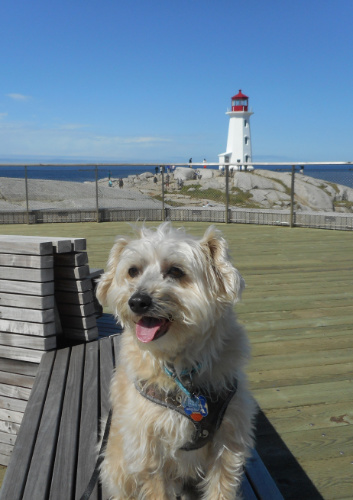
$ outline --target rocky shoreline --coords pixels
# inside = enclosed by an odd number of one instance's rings
[[[217,170],[177,167],[174,172],[164,174],[165,206],[177,206],[185,208],[203,207],[224,208],[225,200],[225,178],[223,173]],[[290,205],[291,172],[282,173],[264,170],[256,170],[251,172],[234,172],[229,179],[230,206],[242,208],[288,209]],[[122,208],[126,209],[147,208],[162,208],[162,174],[145,173],[138,175],[131,175],[122,179],[102,179],[98,181],[98,189],[99,207],[104,208]],[[37,179],[29,179],[28,184],[29,210],[72,209],[94,209],[96,205],[96,182],[87,182],[53,181]],[[348,187],[303,175],[298,173],[295,177],[295,210],[300,211],[318,211],[348,213],[353,213],[353,189]],[[26,194],[24,179],[1,177],[0,182],[0,211],[26,210]]]

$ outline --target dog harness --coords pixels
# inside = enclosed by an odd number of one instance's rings
[[[180,388],[182,384],[186,395],[182,396],[178,393],[167,394],[156,385],[148,385],[148,381],[142,381],[134,385],[141,395],[147,399],[157,404],[173,410],[179,413],[191,421],[194,426],[194,433],[191,441],[182,446],[181,450],[189,451],[199,449],[211,441],[221,424],[226,410],[230,402],[237,390],[237,381],[235,380],[232,387],[219,393],[201,394],[194,390],[190,393],[184,386],[174,372],[170,375],[167,368],[166,373],[173,377]]]

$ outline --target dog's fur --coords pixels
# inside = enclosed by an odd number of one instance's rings
[[[192,483],[203,500],[235,500],[241,481],[244,462],[252,445],[252,423],[254,412],[254,403],[248,391],[243,369],[249,355],[249,346],[243,328],[237,323],[233,307],[240,296],[244,281],[229,260],[226,242],[215,228],[210,227],[201,239],[197,239],[180,230],[173,229],[170,223],[165,223],[154,230],[142,227],[139,238],[133,239],[122,237],[118,239],[111,251],[106,272],[99,283],[97,295],[100,302],[109,306],[124,327],[117,368],[112,380],[111,395],[113,414],[111,429],[101,473],[103,482],[114,499],[157,500],[171,500],[182,494],[183,499],[195,498],[193,493],[186,493]],[[203,393],[220,392],[237,380],[238,388],[227,409],[221,425],[211,442],[196,450],[186,451],[179,449],[193,438],[193,423],[183,415],[148,400],[139,393],[134,384],[140,382],[157,385],[166,394],[180,391],[172,378],[168,377],[163,368],[165,363],[171,363],[178,374],[185,369],[197,369],[192,382]],[[154,339],[138,336],[138,324],[145,321],[144,317],[159,318],[164,335]],[[151,298],[143,312],[134,306],[130,299],[140,295]]]

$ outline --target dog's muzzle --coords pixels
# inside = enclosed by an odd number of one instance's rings
[[[128,304],[132,312],[141,317],[136,324],[136,336],[141,342],[146,343],[156,340],[166,334],[169,329],[171,323],[168,319],[155,317],[151,311],[153,304],[152,297],[146,293],[142,292],[136,292],[129,298]]]

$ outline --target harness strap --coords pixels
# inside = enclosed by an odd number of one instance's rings
[[[147,399],[157,404],[175,411],[179,413],[192,422],[194,426],[194,433],[191,441],[183,445],[180,449],[187,451],[198,449],[204,446],[213,439],[214,435],[221,425],[226,410],[230,402],[237,390],[237,381],[234,381],[233,386],[219,394],[212,393],[204,396],[207,402],[208,410],[208,415],[198,422],[194,420],[187,414],[177,398],[177,394],[166,394],[160,390],[158,386],[154,385],[147,385],[147,380],[140,383],[136,383],[135,386],[139,393]]]

